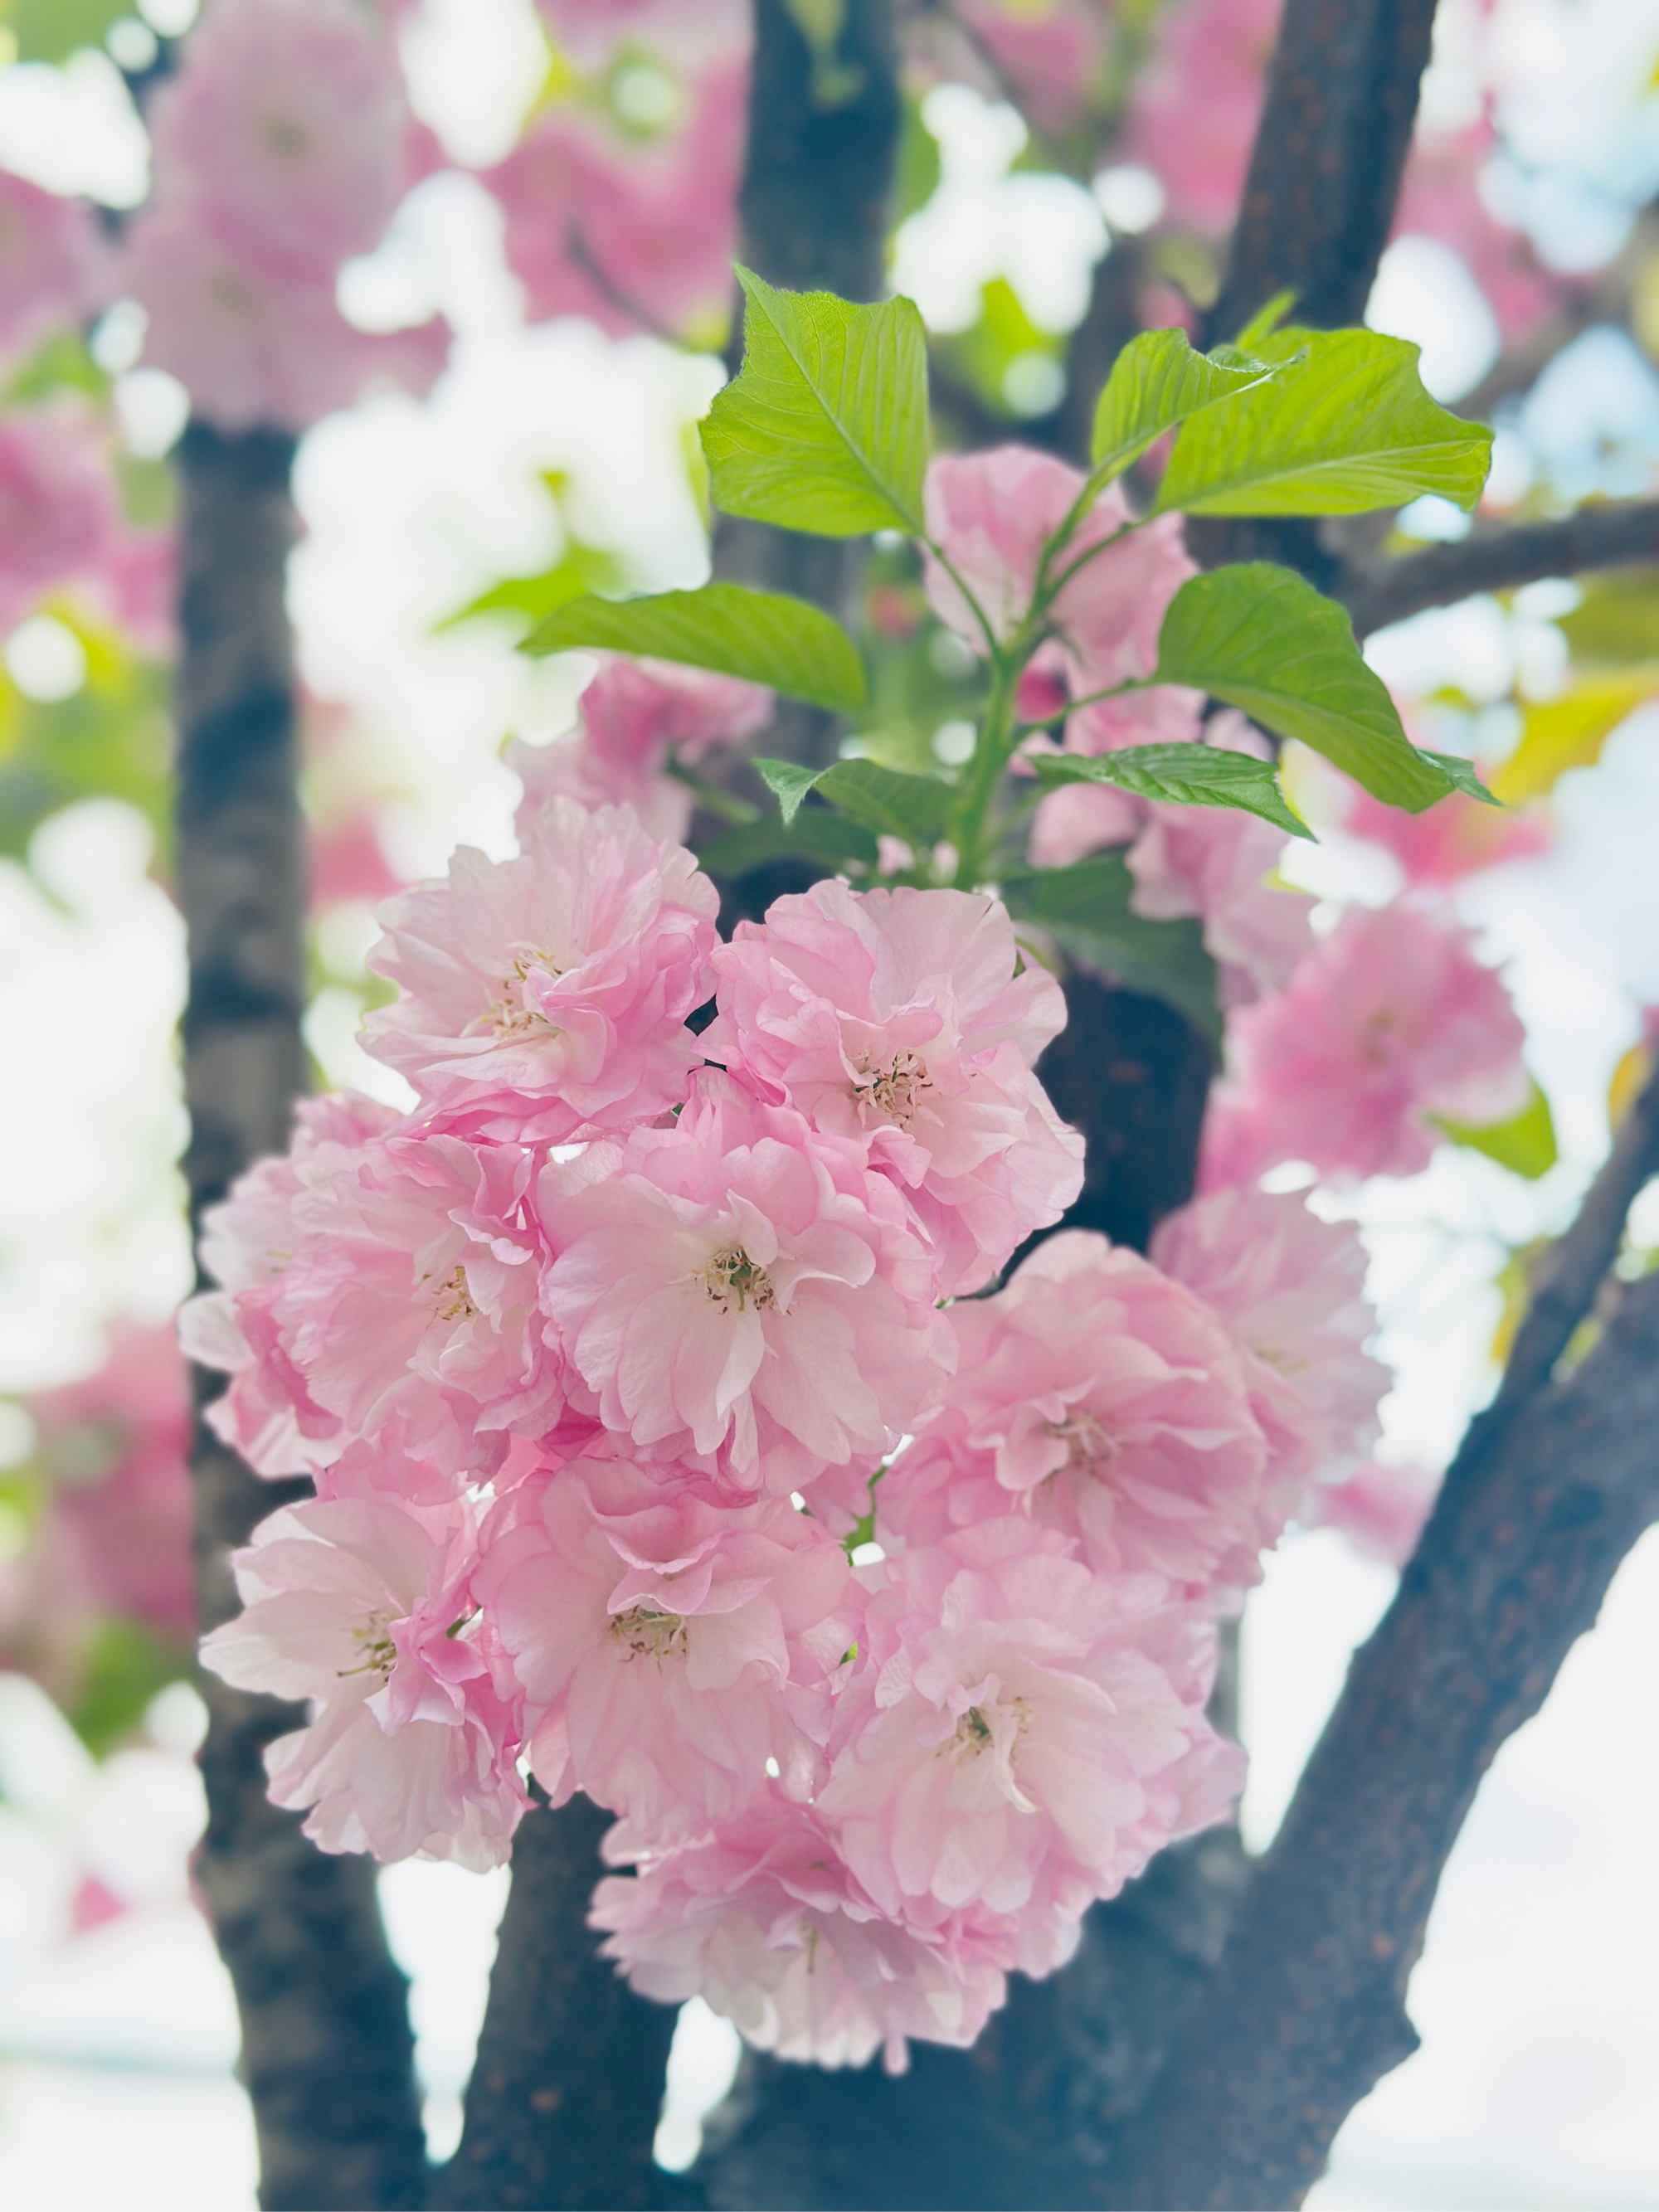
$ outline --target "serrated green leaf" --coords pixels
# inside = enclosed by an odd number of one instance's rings
[[[1387,689],[1361,658],[1346,612],[1291,570],[1265,562],[1225,567],[1188,580],[1173,600],[1164,620],[1155,682],[1191,685],[1236,706],[1267,730],[1299,739],[1326,757],[1380,799],[1419,812],[1452,788],[1446,773],[1409,744]]]
[[[1559,1154],[1552,1113],[1547,1097],[1534,1082],[1532,1097],[1520,1113],[1504,1122],[1482,1127],[1464,1124],[1438,1115],[1429,1117],[1454,1143],[1480,1152],[1528,1180],[1537,1180],[1556,1164]]]
[[[873,867],[878,854],[875,837],[867,830],[827,807],[803,809],[789,826],[775,817],[717,834],[698,848],[698,857],[706,872],[728,879],[780,859],[801,860],[826,873],[854,863]]]
[[[826,537],[854,536],[887,527],[920,533],[927,434],[926,337],[921,317],[913,302],[901,297],[868,307],[823,294],[780,291],[739,266],[746,301],[744,359],[739,375],[717,395],[700,428],[714,501],[728,513]]]
[[[1214,963],[1204,947],[1200,926],[1195,920],[1154,921],[1133,913],[1129,902],[1134,883],[1121,855],[1107,853],[1066,867],[1011,872],[999,888],[1011,915],[1037,925],[1077,965],[1115,979],[1129,989],[1163,998],[1187,1016],[1212,1045],[1218,1045],[1221,1032]]]
[[[1273,764],[1246,755],[1198,744],[1182,743],[1131,747],[1098,756],[1038,755],[1030,760],[1039,782],[1047,789],[1081,782],[1109,783],[1151,800],[1235,808],[1250,812],[1297,837],[1312,841],[1313,834],[1286,803]]]
[[[1195,352],[1179,328],[1144,333],[1132,340],[1117,356],[1096,409],[1091,453],[1097,471],[1117,476],[1164,433],[1206,409],[1248,389],[1276,372],[1229,349],[1230,361]]]
[[[728,673],[837,711],[854,712],[866,697],[862,664],[851,638],[831,617],[804,600],[718,580],[700,588],[617,602],[586,595],[568,602],[532,631],[518,649],[537,656],[587,647],[643,654]]]
[[[1419,757],[1431,763],[1442,771],[1455,791],[1487,805],[1501,808],[1503,804],[1486,785],[1472,762],[1467,757],[1443,753],[1426,748],[1419,748]]]
[[[944,832],[955,794],[952,787],[933,776],[912,774],[865,759],[843,760],[817,771],[782,761],[758,758],[752,763],[779,799],[781,815],[786,825],[795,822],[805,797],[814,789],[848,819],[873,833],[895,836],[923,850],[932,847]]]
[[[1219,515],[1277,515],[1356,513],[1403,504],[1424,494],[1437,494],[1467,509],[1474,507],[1488,471],[1492,432],[1439,408],[1421,386],[1416,345],[1361,329],[1324,332],[1298,330],[1278,333],[1264,348],[1268,354],[1294,352],[1273,378],[1238,396],[1223,410],[1201,412],[1180,430],[1159,490],[1156,510]]]
[[[793,822],[804,799],[817,785],[824,771],[789,762],[757,756],[751,763],[763,781],[778,799],[781,818],[787,827]]]

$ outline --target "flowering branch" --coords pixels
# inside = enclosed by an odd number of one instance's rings
[[[1561,1351],[1601,1285],[1632,1198],[1654,1170],[1659,1127],[1659,1078],[1651,1076],[1534,1306],[1498,1401],[1472,1425],[1389,1613],[1359,1655],[1273,1846],[1249,1886],[1215,1978],[1199,1999],[1153,2096],[1121,2142],[1102,2202],[1135,2206],[1274,2206],[1298,2201],[1320,2172],[1340,2123],[1382,2075],[1417,2047],[1404,1999],[1443,1869],[1487,1766],[1508,1737],[1540,1707],[1572,1643],[1591,1627],[1619,1564],[1659,1511],[1659,1285],[1650,1279],[1625,1292],[1601,1340],[1568,1381],[1549,1380]]]
[[[1338,585],[1337,594],[1349,608],[1357,634],[1362,635],[1431,607],[1449,605],[1475,593],[1506,589],[1543,578],[1565,576],[1659,558],[1659,499],[1589,506],[1560,520],[1478,531],[1465,540],[1353,569]]]
[[[283,599],[285,560],[295,527],[287,485],[293,441],[275,433],[224,438],[199,423],[187,431],[182,450],[182,653],[178,672],[178,892],[188,933],[190,989],[184,1024],[185,1089],[192,1132],[185,1164],[196,1219],[256,1158],[286,1145],[292,1102],[306,1084],[299,1021],[303,999],[303,830],[298,805],[291,646]],[[403,1982],[387,1954],[368,1861],[322,1855],[265,1796],[264,1746],[296,1719],[295,1709],[206,1678],[210,1727],[202,1759],[210,1816],[196,1867],[237,1996],[266,2204],[418,2203],[424,2166]],[[282,1497],[201,1429],[194,1457],[201,1620],[210,1628],[237,1610],[227,1556]]]

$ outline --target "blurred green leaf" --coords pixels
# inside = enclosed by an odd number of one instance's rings
[[[744,364],[738,377],[717,395],[701,429],[715,503],[728,513],[823,536],[853,536],[886,527],[920,533],[927,442],[927,337],[915,303],[900,297],[872,306],[852,304],[825,292],[793,293],[776,289],[740,266],[738,272],[746,296]]]
[[[1010,872],[998,888],[1012,915],[1040,927],[1073,963],[1144,994],[1161,997],[1181,1011],[1213,1046],[1220,1043],[1215,964],[1203,945],[1200,925],[1194,920],[1152,921],[1133,912],[1129,903],[1134,881],[1121,855],[1109,853],[1061,868]]]
[[[532,630],[519,649],[536,656],[587,647],[644,654],[727,673],[835,710],[854,711],[865,700],[864,671],[852,638],[829,616],[804,600],[718,580],[695,591],[681,591],[616,602],[586,595],[569,601]]]
[[[532,623],[541,622],[562,605],[584,594],[602,595],[620,591],[625,581],[622,563],[609,552],[573,544],[550,569],[533,577],[503,580],[434,626],[439,633],[480,617],[505,613],[524,617]]]
[[[1362,659],[1347,613],[1289,569],[1259,562],[1224,567],[1188,580],[1172,601],[1164,623],[1155,680],[1195,687],[1234,705],[1269,731],[1300,739],[1333,762],[1379,799],[1419,812],[1452,788],[1448,774],[1409,744],[1388,690]]]
[[[877,857],[876,838],[867,830],[827,807],[805,807],[788,825],[777,817],[721,832],[700,845],[698,857],[706,872],[728,879],[777,860],[798,860],[817,866],[820,872],[832,872],[848,864],[872,867]]]
[[[189,1654],[164,1641],[141,1622],[114,1615],[100,1622],[83,1659],[80,1692],[66,1717],[90,1750],[100,1757],[137,1729],[151,1699],[168,1683],[188,1677],[191,1670]]]
[[[1492,773],[1492,789],[1501,802],[1515,806],[1549,793],[1559,777],[1571,769],[1595,765],[1608,737],[1641,705],[1659,693],[1659,663],[1581,680],[1558,698],[1525,708],[1521,736],[1512,753]]]
[[[1151,800],[1228,807],[1249,811],[1293,836],[1311,841],[1313,834],[1285,801],[1273,764],[1252,757],[1194,744],[1170,744],[1127,748],[1098,756],[1036,755],[1029,763],[1045,790],[1080,782],[1109,783]]]
[[[101,46],[110,24],[132,11],[129,0],[0,0],[0,22],[9,26],[16,40],[20,60],[61,64],[80,48]]]
[[[1559,1154],[1552,1114],[1547,1097],[1534,1082],[1531,1099],[1520,1113],[1504,1122],[1478,1128],[1437,1115],[1429,1117],[1455,1143],[1483,1154],[1528,1180],[1537,1180],[1556,1164]]]
[[[1612,666],[1659,661],[1659,570],[1645,568],[1579,579],[1582,603],[1570,612],[1556,618],[1576,664]]]
[[[1472,509],[1486,481],[1492,433],[1442,410],[1421,386],[1416,345],[1361,329],[1323,332],[1291,329],[1260,342],[1264,357],[1284,362],[1278,375],[1195,416],[1179,433],[1158,492],[1156,511],[1221,515],[1349,514],[1400,505],[1431,492]]]

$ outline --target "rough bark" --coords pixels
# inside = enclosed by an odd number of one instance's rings
[[[1478,529],[1462,541],[1364,566],[1340,579],[1335,592],[1346,605],[1360,636],[1428,608],[1449,605],[1475,593],[1508,589],[1543,578],[1566,577],[1625,565],[1659,561],[1659,499],[1587,506],[1560,520]]]
[[[1214,1980],[1191,2012],[1156,2092],[1120,2142],[1098,2202],[1126,2207],[1274,2207],[1298,2203],[1321,2172],[1341,2121],[1382,2075],[1417,2047],[1404,2001],[1443,1869],[1485,1771],[1506,1739],[1540,1707],[1572,1643],[1592,1626],[1619,1564],[1659,1511],[1659,1281],[1650,1277],[1626,1293],[1602,1340],[1570,1382],[1552,1384],[1472,1430],[1389,1614],[1354,1661],[1345,1692],[1307,1768],[1279,1837],[1250,1883]]]
[[[283,580],[295,525],[287,488],[293,443],[275,434],[225,438],[197,425],[182,445],[182,653],[178,672],[178,889],[188,936],[189,993],[184,1025],[185,1089],[191,1132],[185,1164],[194,1218],[256,1158],[286,1146],[293,1100],[303,1088],[303,831],[298,807],[293,671]],[[260,2147],[262,2203],[272,2208],[410,2205],[420,2202],[424,2166],[403,1979],[387,1953],[368,1862],[322,1856],[265,1797],[261,1753],[270,1739],[304,1720],[298,1709],[231,1690],[211,1676],[203,1683],[211,1722],[202,1759],[210,1814],[197,1868],[240,2005],[243,2060]],[[200,1617],[210,1627],[238,1609],[227,1555],[284,1496],[306,1487],[261,1482],[199,1424],[193,1460]],[[222,1379],[198,1375],[203,1402]]]
[[[467,2108],[463,2147],[437,2179],[435,2202],[448,2207],[627,2208],[685,2205],[701,2201],[696,2190],[655,2168],[651,2155],[676,2012],[635,1996],[598,1951],[584,1920],[610,1816],[579,1796],[559,1812],[533,1811],[515,1837],[512,1885]]]

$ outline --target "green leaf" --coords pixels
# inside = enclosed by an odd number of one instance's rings
[[[1285,316],[1296,304],[1297,294],[1293,289],[1286,288],[1273,296],[1249,321],[1232,342],[1234,348],[1243,352],[1254,354],[1257,349],[1277,332]]]
[[[849,819],[872,833],[894,835],[925,850],[943,835],[955,796],[954,788],[935,777],[907,773],[865,759],[844,760],[817,771],[784,762],[757,757],[753,763],[768,786],[778,796],[783,823],[794,823],[805,795],[815,789]]]
[[[188,1650],[164,1640],[145,1623],[118,1614],[100,1620],[83,1656],[77,1692],[67,1707],[67,1718],[89,1749],[100,1757],[137,1729],[151,1699],[168,1683],[188,1676],[191,1668]]]
[[[1659,659],[1659,572],[1650,567],[1578,579],[1583,597],[1579,606],[1554,619],[1566,638],[1575,664],[1624,666]]]
[[[1236,808],[1249,811],[1296,836],[1312,841],[1312,834],[1285,801],[1273,763],[1246,755],[1199,744],[1182,743],[1132,747],[1096,757],[1037,755],[1030,762],[1045,790],[1078,782],[1107,782],[1152,800]]]
[[[1420,385],[1416,345],[1363,330],[1279,332],[1265,350],[1295,354],[1271,380],[1260,383],[1222,410],[1201,413],[1180,431],[1159,490],[1156,510],[1221,515],[1349,514],[1400,505],[1430,492],[1472,509],[1487,474],[1492,433],[1439,408]]]
[[[543,621],[558,608],[583,595],[622,588],[623,580],[621,564],[612,555],[586,548],[572,547],[552,568],[533,577],[506,579],[434,624],[434,631],[441,632],[480,617],[505,613],[526,617],[533,623]]]
[[[1152,921],[1133,912],[1129,902],[1134,882],[1121,855],[1107,853],[1066,867],[1011,872],[1000,884],[1000,893],[1012,915],[1039,926],[1078,966],[1113,978],[1132,990],[1162,998],[1180,1010],[1212,1045],[1218,1045],[1221,1032],[1214,963],[1203,945],[1200,925],[1194,920]]]
[[[567,603],[536,628],[519,649],[536,656],[587,647],[644,654],[728,673],[837,711],[854,711],[864,702],[864,671],[852,639],[830,617],[803,600],[719,580],[701,587],[618,602],[586,595]]]
[[[1559,1154],[1552,1113],[1547,1097],[1534,1082],[1531,1098],[1520,1113],[1504,1122],[1477,1128],[1437,1115],[1428,1117],[1456,1144],[1482,1153],[1528,1180],[1537,1180],[1555,1165]]]
[[[1426,748],[1419,748],[1419,757],[1440,769],[1455,791],[1488,805],[1501,808],[1503,804],[1486,785],[1471,761],[1464,756],[1441,753]]]
[[[1515,806],[1548,793],[1568,769],[1595,764],[1607,738],[1638,707],[1659,693],[1659,661],[1615,672],[1601,674],[1577,683],[1559,697],[1525,709],[1521,737],[1514,750],[1492,774],[1492,787],[1500,802]]]
[[[805,808],[788,826],[775,817],[715,835],[699,848],[698,858],[708,873],[729,879],[774,861],[787,859],[805,862],[823,874],[854,864],[871,868],[877,860],[877,843],[872,833],[827,807]]]
[[[927,434],[926,339],[921,316],[912,301],[900,297],[872,306],[854,305],[823,291],[802,294],[777,290],[740,266],[737,271],[746,295],[744,361],[738,376],[719,393],[700,428],[714,502],[728,513],[828,537],[854,536],[888,526],[919,535]]]
[[[1409,744],[1387,689],[1361,658],[1346,612],[1293,572],[1267,562],[1228,566],[1188,580],[1165,613],[1154,681],[1196,687],[1238,708],[1265,728],[1309,744],[1382,800],[1419,812],[1452,788],[1448,774]]]
[[[0,0],[0,23],[9,27],[17,42],[17,56],[20,60],[61,64],[79,49],[100,47],[112,21],[132,12],[129,0]]]
[[[1253,386],[1275,372],[1264,364],[1235,353],[1229,361],[1194,352],[1181,329],[1143,332],[1118,354],[1097,406],[1091,456],[1103,482],[1119,474],[1164,434],[1195,414]]]

